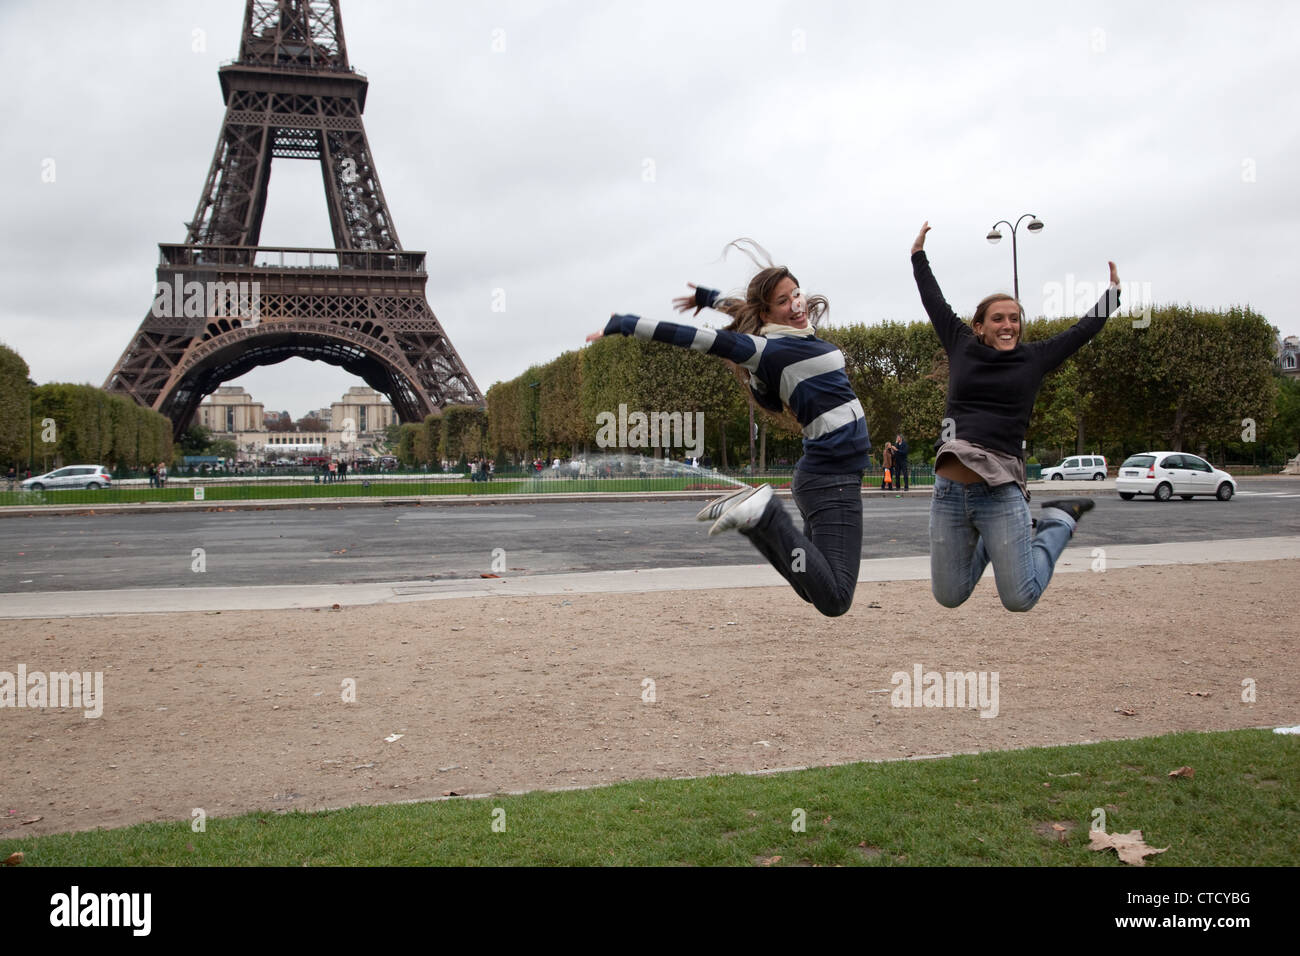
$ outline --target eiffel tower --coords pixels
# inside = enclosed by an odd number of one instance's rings
[[[349,66],[337,0],[247,0],[239,59],[218,71],[226,112],[206,182],[183,244],[160,244],[155,302],[103,386],[169,416],[178,438],[192,421],[200,401],[218,386],[251,370],[299,356],[340,366],[389,398],[402,422],[415,422],[450,404],[484,405],[482,396],[427,302],[425,252],[403,252],[378,179],[362,122],[368,80]],[[334,249],[266,247],[258,245],[273,158],[317,159],[323,176]]]

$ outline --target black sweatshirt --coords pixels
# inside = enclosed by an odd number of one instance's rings
[[[1043,377],[1055,369],[1102,329],[1109,315],[1119,307],[1119,288],[1110,286],[1094,308],[1069,329],[1049,339],[1030,343],[1019,342],[1013,350],[1000,351],[980,342],[969,325],[961,320],[946,302],[930,267],[924,250],[912,254],[914,274],[924,307],[949,358],[949,383],[945,416],[955,422],[955,432],[945,437],[956,438],[1019,458],[1023,456],[1022,444]]]

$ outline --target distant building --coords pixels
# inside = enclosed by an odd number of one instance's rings
[[[214,439],[231,439],[237,444],[240,459],[261,461],[305,456],[329,456],[342,461],[361,454],[366,447],[384,438],[386,428],[396,420],[395,410],[383,395],[367,387],[352,387],[330,407],[310,411],[304,417],[316,418],[324,427],[313,433],[270,431],[267,426],[285,419],[293,421],[288,411],[267,413],[242,387],[221,386],[199,405],[197,423],[209,429]]]
[[[235,433],[266,430],[263,405],[254,402],[251,396],[242,387],[222,386],[200,404],[196,422],[215,435],[220,434],[223,438]]]
[[[384,396],[367,387],[354,386],[348,389],[340,401],[332,404],[328,413],[322,420],[340,432],[347,431],[350,419],[351,430],[360,437],[382,438],[388,426],[396,420],[395,412]]]
[[[1281,340],[1277,345],[1279,367],[1284,375],[1294,378],[1300,377],[1300,337],[1292,335]]]

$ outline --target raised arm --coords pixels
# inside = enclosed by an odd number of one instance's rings
[[[1097,334],[1104,326],[1109,316],[1120,306],[1119,280],[1115,263],[1109,261],[1110,284],[1094,307],[1067,330],[1039,343],[1033,343],[1033,347],[1038,351],[1044,374],[1056,368]]]
[[[911,254],[914,276],[925,309],[946,352],[950,353],[963,336],[973,336],[973,332],[955,313],[946,301],[930,268],[924,248],[925,237],[930,228],[927,221],[923,225],[912,246]]]

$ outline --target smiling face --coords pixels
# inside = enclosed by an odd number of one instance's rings
[[[1001,351],[1009,351],[1017,346],[1021,333],[1021,308],[1015,300],[1008,297],[991,298],[980,303],[971,326],[976,336],[983,344]]]
[[[807,329],[809,325],[806,301],[804,296],[792,277],[787,277],[781,279],[772,293],[763,316],[767,323],[786,325],[798,329]]]

